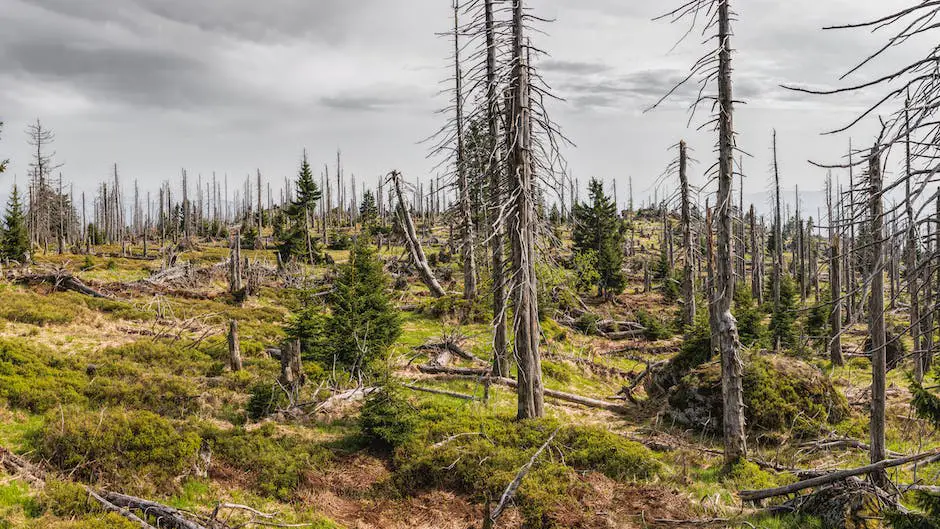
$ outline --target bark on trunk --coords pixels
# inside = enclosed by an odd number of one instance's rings
[[[523,0],[513,0],[513,48],[512,102],[509,116],[512,150],[510,154],[508,168],[512,199],[511,214],[511,241],[515,299],[514,308],[515,355],[518,366],[518,419],[543,417],[544,413],[543,388],[539,350],[540,335],[535,268],[535,187],[531,145],[531,116],[528,69],[524,45],[524,11]]]
[[[495,21],[493,0],[485,0],[485,13],[487,52],[487,118],[490,143],[491,160],[488,164],[490,209],[495,213],[490,243],[491,247],[492,267],[491,273],[493,286],[493,318],[494,334],[493,343],[494,357],[493,372],[495,376],[509,376],[508,341],[507,333],[506,296],[504,266],[504,256],[503,223],[498,214],[502,207],[502,172],[499,165],[503,157],[499,135],[499,103],[496,55]]]
[[[830,316],[830,327],[829,346],[830,358],[834,366],[844,366],[841,344],[842,321],[841,316],[842,303],[841,284],[841,262],[839,237],[835,227],[836,219],[833,214],[832,191],[831,177],[827,182],[827,202],[829,219],[830,269],[830,289],[832,304],[832,308]]]
[[[714,307],[717,315],[722,372],[723,418],[725,463],[727,467],[747,457],[747,450],[744,426],[743,375],[744,366],[742,361],[736,321],[731,312],[735,284],[733,265],[731,190],[733,177],[733,101],[731,75],[731,33],[729,0],[718,3],[718,35],[719,57],[718,75],[719,109],[719,182],[717,209],[717,235],[716,290]]]
[[[463,264],[464,286],[464,299],[471,300],[476,299],[477,291],[475,251],[474,246],[474,230],[471,206],[470,190],[465,163],[464,121],[463,108],[463,81],[460,61],[459,22],[459,0],[454,0],[454,48],[455,76],[456,144],[456,167],[460,200]]]
[[[230,367],[233,372],[241,371],[242,367],[242,362],[240,348],[240,343],[238,331],[238,325],[237,320],[230,320],[228,336],[228,343],[230,362]]]
[[[682,292],[684,303],[682,321],[685,326],[693,326],[696,310],[696,305],[694,291],[693,263],[694,253],[691,226],[691,218],[689,189],[687,173],[687,146],[684,140],[679,143],[680,152],[679,163],[679,174],[681,189],[681,216],[683,243],[684,261]]]
[[[869,161],[869,200],[872,237],[872,295],[870,299],[870,331],[872,343],[872,391],[870,432],[871,438],[871,462],[874,464],[886,459],[885,435],[886,373],[886,336],[884,306],[884,260],[883,243],[884,231],[882,185],[879,146],[875,145],[872,150]],[[887,476],[883,469],[872,474],[875,484],[880,487],[886,486]]]

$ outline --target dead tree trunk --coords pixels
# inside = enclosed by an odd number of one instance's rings
[[[919,383],[923,380],[925,369],[924,350],[920,334],[920,292],[917,264],[917,226],[912,203],[911,182],[912,177],[911,163],[912,159],[909,123],[909,101],[905,110],[905,117],[907,134],[905,138],[905,207],[908,225],[908,235],[905,272],[910,296],[910,328],[914,346],[914,377]]]
[[[756,213],[753,203],[750,208],[750,229],[751,249],[752,253],[751,260],[751,289],[752,297],[758,305],[763,305],[763,261],[762,257],[763,253],[762,246],[758,237],[757,232]]]
[[[872,347],[872,391],[870,432],[871,438],[871,463],[877,463],[886,459],[885,433],[886,377],[886,336],[884,308],[884,253],[883,249],[884,229],[884,221],[881,166],[879,147],[876,143],[872,150],[869,161],[869,197],[872,238],[872,247],[871,290],[869,324]],[[883,470],[871,474],[878,487],[885,487],[887,480],[887,476]]]
[[[772,283],[774,310],[776,311],[780,309],[781,286],[783,266],[783,248],[782,213],[780,186],[779,168],[777,158],[777,150],[776,129],[773,132],[773,163],[775,190],[774,250],[773,275]]]
[[[710,334],[710,348],[708,353],[707,360],[711,361],[716,351],[719,350],[717,310],[714,306],[716,288],[715,284],[716,280],[715,275],[715,255],[713,223],[713,212],[706,199],[706,254],[707,258],[706,273],[707,282],[706,287],[706,294],[708,302]]]
[[[278,381],[288,396],[291,407],[297,404],[300,388],[303,383],[303,378],[301,356],[301,345],[300,340],[288,340],[282,347],[280,360],[281,366],[281,374]]]
[[[475,251],[474,244],[474,228],[471,207],[471,192],[465,165],[464,119],[463,106],[463,77],[460,59],[460,53],[459,0],[454,0],[454,45],[455,83],[456,167],[460,205],[464,285],[464,298],[468,300],[476,299],[477,291]]]
[[[238,331],[238,325],[237,320],[230,320],[228,336],[228,343],[230,362],[230,367],[233,372],[241,371],[242,367],[242,362],[240,348],[240,343]]]
[[[832,304],[830,316],[830,327],[829,346],[830,358],[834,366],[844,366],[844,361],[841,348],[842,321],[841,316],[842,301],[840,268],[841,266],[839,237],[835,227],[836,221],[833,212],[832,182],[830,177],[827,181],[827,203],[829,219],[830,271],[830,288]]]
[[[420,277],[434,297],[443,297],[446,293],[437,280],[428,262],[417,234],[403,194],[401,188],[400,180],[401,174],[397,171],[393,171],[390,175],[396,192],[398,204],[398,212],[405,235],[407,245]]]
[[[488,164],[490,210],[495,212],[490,243],[491,251],[491,274],[493,286],[493,324],[494,328],[493,347],[493,375],[500,377],[509,376],[508,343],[506,317],[506,291],[505,287],[503,223],[498,214],[502,207],[502,172],[499,167],[503,158],[499,139],[499,96],[497,91],[496,34],[493,0],[485,0],[485,27],[487,47],[487,118],[491,160]]]
[[[510,136],[512,149],[509,154],[508,172],[511,198],[510,227],[514,305],[515,356],[518,366],[518,419],[541,418],[544,414],[544,396],[539,349],[540,334],[535,267],[535,228],[536,218],[534,208],[536,186],[532,156],[532,125],[529,87],[529,65],[525,62],[524,11],[523,0],[513,0],[511,104],[509,109]]]
[[[684,261],[682,292],[684,303],[682,315],[682,321],[685,326],[693,326],[696,311],[696,304],[695,300],[693,266],[694,255],[691,225],[691,214],[688,179],[687,174],[687,148],[686,143],[683,139],[679,145],[680,152],[679,159],[679,174],[681,189],[681,216],[683,243]]]
[[[734,159],[733,100],[731,74],[731,25],[729,0],[718,2],[718,46],[719,50],[718,83],[719,161],[718,165],[717,232],[716,289],[714,307],[717,315],[722,372],[723,419],[725,463],[727,467],[747,457],[747,450],[744,426],[743,367],[736,321],[731,312],[735,284],[733,264],[732,199],[731,194]]]
[[[231,295],[237,295],[242,289],[242,281],[241,258],[240,252],[241,240],[240,232],[236,231],[232,239],[230,250],[229,275],[229,285]]]

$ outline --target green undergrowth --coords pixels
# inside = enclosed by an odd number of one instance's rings
[[[130,411],[118,409],[106,409],[99,412],[69,408],[48,412],[42,426],[27,434],[27,445],[37,458],[47,461],[53,468],[88,482],[103,482],[127,487],[131,490],[172,489],[176,477],[181,475],[194,465],[200,444],[199,436],[160,416],[146,411]]]
[[[470,496],[476,501],[499,498],[506,486],[541,445],[557,430],[556,436],[526,477],[516,497],[516,503],[530,528],[557,527],[555,515],[568,509],[577,509],[573,494],[588,487],[580,479],[580,473],[594,471],[620,482],[652,479],[662,473],[663,465],[655,455],[643,446],[596,427],[563,425],[556,419],[517,421],[508,416],[474,409],[463,409],[431,400],[414,404],[395,389],[370,397],[362,412],[362,432],[375,448],[390,452],[394,471],[386,486],[396,494],[405,495],[441,488]]]

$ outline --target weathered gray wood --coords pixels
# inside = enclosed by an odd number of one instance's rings
[[[844,480],[851,477],[868,474],[883,473],[886,469],[901,466],[912,463],[926,461],[935,461],[940,460],[940,450],[933,451],[892,460],[884,460],[859,468],[843,470],[804,480],[788,485],[768,489],[739,491],[738,496],[745,501],[757,501],[765,499],[794,493],[805,489],[817,487]]]
[[[240,343],[238,331],[238,323],[236,319],[230,320],[228,336],[228,344],[230,363],[230,367],[233,372],[239,372],[242,368],[242,361],[240,349]]]
[[[876,463],[886,459],[886,443],[885,436],[886,414],[886,335],[884,307],[884,253],[883,249],[884,229],[884,215],[883,208],[881,162],[878,144],[873,147],[869,160],[869,199],[871,230],[873,240],[871,250],[873,257],[871,272],[871,289],[869,323],[872,345],[871,355],[872,361],[872,391],[870,428],[871,442],[871,462]],[[874,471],[872,476],[876,485],[883,488],[887,483],[887,476],[882,469]]]

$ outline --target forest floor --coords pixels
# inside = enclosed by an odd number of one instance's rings
[[[414,348],[458,336],[460,347],[487,362],[491,357],[492,332],[486,321],[462,322],[446,303],[431,301],[416,279],[393,295],[404,321],[403,334],[390,353],[389,364],[397,383],[476,396],[472,401],[399,387],[417,413],[423,447],[407,444],[381,451],[363,441],[358,420],[359,402],[324,410],[252,420],[245,414],[254,393],[277,378],[281,366],[266,350],[279,345],[298,299],[290,290],[266,286],[240,306],[231,301],[223,268],[185,283],[143,288],[138,282],[161,270],[161,260],[119,257],[120,248],[99,247],[94,256],[38,255],[32,270],[63,269],[113,298],[99,299],[42,285],[0,284],[0,445],[45,468],[56,484],[42,490],[13,475],[0,480],[0,527],[84,528],[119,527],[118,519],[75,497],[73,483],[132,494],[206,516],[222,501],[277,514],[278,522],[316,527],[461,529],[481,526],[488,497],[494,502],[519,465],[558,426],[582,428],[548,451],[514,507],[501,518],[499,527],[519,527],[536,519],[545,527],[622,528],[744,527],[779,528],[818,527],[818,521],[763,515],[759,507],[741,504],[737,491],[793,482],[793,474],[749,468],[722,475],[721,439],[712,429],[679,424],[670,416],[666,397],[648,396],[640,383],[631,401],[613,398],[648,366],[676,356],[683,338],[611,340],[585,334],[547,319],[543,323],[543,371],[547,388],[622,405],[621,412],[598,410],[547,398],[547,420],[530,428],[514,426],[515,394],[511,388],[489,386],[486,400],[481,380],[422,374],[418,367],[433,357]],[[867,451],[849,446],[823,448],[811,441],[838,437],[866,443],[870,364],[866,358],[850,358],[845,367],[833,367],[817,344],[800,355],[844,395],[851,413],[811,440],[792,430],[752,433],[750,458],[782,468],[823,470],[866,465]],[[888,450],[911,455],[940,447],[940,436],[914,414],[904,368],[888,374]],[[676,318],[677,304],[667,302],[659,291],[644,293],[642,269],[632,264],[628,289],[612,303],[587,300],[591,310],[611,319],[635,321],[640,311],[666,324]],[[178,256],[196,268],[214,266],[228,257],[226,248],[208,244]],[[239,323],[244,369],[234,374],[227,367],[226,327],[232,318]],[[309,364],[305,398],[318,400],[327,392],[318,382],[332,377]],[[861,350],[865,328],[859,325],[846,335],[846,352]],[[914,482],[913,469],[905,467],[890,473],[900,483]],[[245,251],[244,256],[274,264],[271,251]],[[916,469],[921,479],[936,481],[938,466]],[[211,446],[211,463],[200,469],[195,457]],[[391,248],[381,255],[388,260],[401,258],[402,248]],[[481,368],[472,361],[456,359],[451,367]],[[636,470],[644,458],[656,463],[650,470]],[[348,252],[334,250],[332,258],[342,264]],[[326,268],[309,269],[313,279],[325,275]],[[648,241],[645,256],[659,259]],[[456,292],[460,287],[451,280],[444,288]],[[907,316],[899,310],[891,316],[900,322]],[[248,521],[243,512],[231,519]]]

